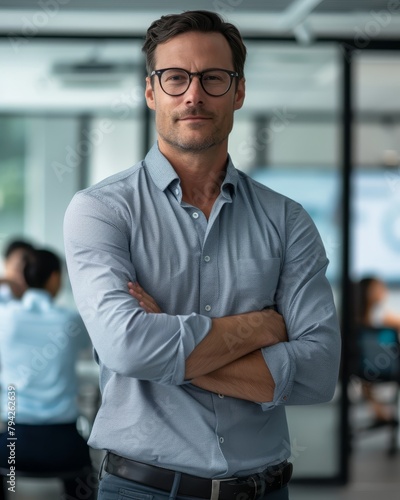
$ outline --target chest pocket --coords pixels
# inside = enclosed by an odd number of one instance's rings
[[[281,260],[278,258],[271,258],[267,259],[238,259],[237,287],[237,298],[238,300],[237,307],[240,312],[247,312],[261,309],[275,304],[275,294],[279,278]]]

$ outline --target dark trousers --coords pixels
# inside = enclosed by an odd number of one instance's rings
[[[51,473],[56,477],[58,472],[63,482],[67,500],[83,499],[90,500],[95,499],[95,476],[91,468],[91,462],[88,445],[78,432],[75,423],[68,424],[38,425],[15,424],[15,472],[44,473]],[[8,461],[10,456],[10,436],[5,432],[0,435],[0,467],[9,469],[10,465]],[[66,477],[68,472],[82,471],[81,475]]]

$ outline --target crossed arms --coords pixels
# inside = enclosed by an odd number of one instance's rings
[[[65,231],[66,258],[75,301],[84,320],[101,363],[107,370],[120,376],[170,385],[182,385],[186,380],[211,391],[261,403],[264,411],[283,404],[312,404],[330,401],[335,391],[340,359],[340,334],[331,290],[325,275],[327,260],[318,234],[306,213],[297,206],[287,223],[284,259],[273,299],[285,320],[272,310],[256,311],[212,319],[205,315],[192,313],[183,307],[179,314],[146,312],[144,305],[132,306],[132,296],[123,286],[131,279],[137,279],[136,267],[150,266],[138,248],[134,267],[132,260],[129,236],[133,230],[120,213],[96,198],[82,193],[73,200],[66,214]],[[157,290],[158,283],[149,279],[143,286],[160,297],[167,292],[167,287]],[[141,239],[135,243],[140,250]]]
[[[191,379],[192,384],[209,391],[225,395],[256,402],[267,402],[273,400],[275,383],[261,352],[261,347],[268,347],[287,340],[286,328],[282,316],[270,308],[259,311],[213,319],[211,329],[205,338],[199,343],[186,360],[185,379]],[[140,306],[148,313],[158,313],[162,312],[155,300],[137,283],[128,283],[130,294],[138,301]]]

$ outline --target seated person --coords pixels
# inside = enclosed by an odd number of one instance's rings
[[[358,325],[369,327],[380,327],[384,326],[394,328],[400,333],[400,314],[390,310],[387,305],[388,290],[384,282],[375,277],[366,277],[359,282],[357,288],[357,308],[356,312]],[[389,423],[397,425],[397,421],[394,413],[390,405],[381,402],[376,396],[373,383],[363,381],[362,388],[363,394],[370,406],[374,419],[373,427],[378,427]]]
[[[23,240],[14,240],[8,244],[4,252],[4,273],[3,277],[0,277],[0,305],[15,297],[19,298],[27,288],[23,275],[23,269],[27,259],[34,249],[31,244]]]
[[[2,419],[6,422],[7,410],[7,390],[10,386],[15,388],[16,408],[15,423],[15,434],[17,445],[16,469],[23,471],[68,472],[88,467],[88,475],[64,481],[64,489],[68,499],[80,498],[77,492],[91,475],[91,462],[88,445],[77,431],[76,423],[79,412],[77,403],[78,385],[75,367],[78,353],[81,349],[90,347],[90,341],[80,316],[75,312],[56,306],[53,300],[60,288],[61,282],[61,261],[54,253],[47,250],[36,250],[31,255],[24,269],[24,275],[28,288],[20,300],[13,300],[0,306],[0,361],[1,403]],[[7,432],[0,435],[0,466],[8,469],[8,436]],[[94,491],[90,497],[87,492],[85,498],[94,498]]]

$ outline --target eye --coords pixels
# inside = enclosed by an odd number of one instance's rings
[[[168,76],[167,80],[169,81],[171,80],[176,81],[180,81],[186,78],[181,74],[176,74]]]
[[[224,81],[224,77],[226,77],[226,75],[221,73],[222,72],[212,72],[208,73],[208,72],[203,75],[203,81],[214,82],[220,82]]]
[[[167,83],[168,84],[178,84],[187,82],[188,78],[187,74],[181,71],[170,70],[163,73],[162,78],[163,82]]]

